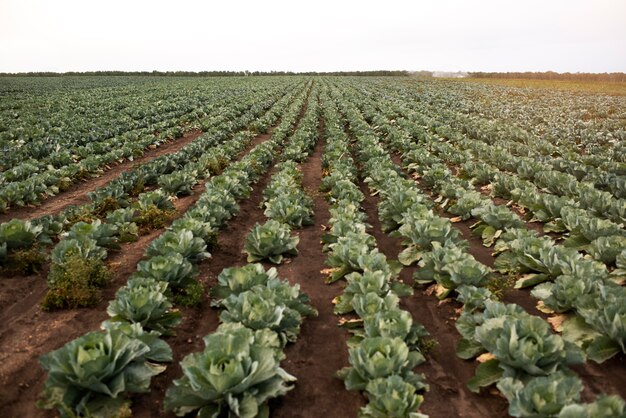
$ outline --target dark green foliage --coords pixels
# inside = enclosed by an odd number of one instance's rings
[[[6,274],[11,276],[16,275],[29,275],[37,273],[42,269],[46,259],[45,253],[37,246],[27,249],[16,250],[8,254],[3,270]]]
[[[80,307],[93,306],[100,300],[100,289],[109,281],[110,274],[103,260],[95,258],[84,259],[77,255],[68,255],[63,263],[52,265],[48,278],[49,290],[42,303],[43,310],[68,309]]]
[[[140,232],[144,234],[151,230],[154,230],[164,228],[170,224],[177,214],[175,210],[160,209],[155,205],[149,205],[148,207],[140,211],[135,221],[140,229]]]
[[[196,307],[200,305],[204,298],[205,290],[204,285],[200,282],[195,281],[185,287],[174,292],[173,295],[173,300],[175,305],[185,307]]]

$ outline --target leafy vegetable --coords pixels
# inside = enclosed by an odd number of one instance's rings
[[[188,355],[181,362],[183,377],[174,381],[165,394],[164,409],[173,411],[179,417],[194,412],[200,417],[215,417],[225,415],[247,418],[269,415],[268,400],[283,395],[292,388],[289,384],[297,380],[278,366],[284,356],[280,350],[281,345],[276,334],[268,329],[254,331],[239,324],[224,324],[219,327],[217,331],[204,338],[205,348],[203,352]]]
[[[228,323],[241,323],[248,328],[256,330],[267,328],[273,330],[279,335],[283,345],[289,342],[294,342],[299,334],[302,317],[299,311],[291,308],[287,305],[289,301],[270,288],[262,286],[256,286],[249,290],[238,294],[232,294],[222,302],[225,309],[219,316],[222,321]]]
[[[284,255],[290,255],[294,256],[298,254],[297,245],[299,241],[299,237],[295,236],[291,236],[291,229],[286,225],[274,220],[270,220],[262,225],[256,224],[247,236],[244,248],[244,252],[248,254],[248,262],[254,262],[267,259],[273,263],[278,264],[282,262]]]
[[[367,393],[368,400],[368,404],[359,411],[359,418],[426,418],[426,415],[416,412],[423,400],[421,395],[416,394],[417,388],[396,374],[386,378],[380,378],[372,380],[368,383],[365,389]]]
[[[578,401],[583,388],[582,382],[575,376],[561,372],[557,372],[548,376],[537,377],[532,379],[527,383],[511,378],[504,378],[496,385],[509,402],[509,415],[516,417],[549,417],[556,416],[566,404]]]
[[[98,246],[113,249],[118,249],[120,248],[117,237],[118,231],[115,225],[103,223],[99,220],[95,220],[90,224],[83,222],[79,222],[73,225],[69,232],[67,234],[65,239],[75,239],[80,240],[84,238],[87,238],[95,240]]]
[[[218,283],[211,290],[211,297],[216,299],[212,304],[217,305],[224,299],[232,295],[237,295],[251,289],[257,285],[266,285],[268,281],[277,278],[277,272],[275,268],[271,268],[266,271],[260,263],[246,265],[241,267],[235,267],[225,268],[218,276]]]
[[[110,302],[107,311],[113,322],[120,322],[139,323],[144,329],[157,331],[163,335],[171,335],[173,327],[180,323],[182,319],[181,313],[172,309],[172,304],[165,295],[168,283],[157,281],[151,278],[135,278],[129,280],[128,284],[117,291],[115,299]]]
[[[165,367],[152,364],[146,360],[151,348],[139,339],[131,338],[117,328],[98,332],[90,332],[68,343],[61,348],[42,356],[40,361],[44,369],[48,371],[48,377],[44,385],[40,406],[46,409],[57,408],[62,417],[69,417],[73,414],[100,417],[106,417],[122,414],[129,409],[129,402],[124,398],[124,393],[147,392],[152,377],[164,371]]]
[[[179,253],[170,253],[166,255],[157,255],[138,263],[136,277],[142,277],[151,278],[160,281],[167,282],[172,289],[181,289],[186,287],[195,282],[194,278],[197,273],[191,263]]]
[[[171,231],[167,231],[151,242],[146,251],[146,255],[150,257],[157,256],[161,256],[173,254],[179,254],[191,262],[196,263],[203,259],[210,258],[210,254],[206,250],[206,244],[201,238],[195,237],[192,231],[183,229],[176,232]]]
[[[414,273],[414,278],[420,283],[428,283],[434,280],[443,288],[437,295],[441,299],[445,298],[452,290],[461,285],[468,285],[481,286],[486,282],[491,270],[475,260],[472,256],[456,246],[442,246],[435,242],[432,251],[424,254],[419,264],[420,268]]]
[[[352,367],[346,367],[338,372],[338,376],[343,380],[348,390],[364,390],[370,381],[380,378],[386,378],[397,374],[406,382],[412,385],[417,389],[423,389],[427,386],[423,381],[423,377],[412,372],[413,368],[423,361],[423,357],[420,353],[410,350],[404,341],[399,338],[371,337],[364,339],[356,346],[349,350],[349,361]]]
[[[44,226],[34,225],[30,222],[17,219],[13,219],[10,221],[0,224],[0,246],[3,246],[9,250],[11,250],[31,247],[36,241],[42,232]]]
[[[383,297],[392,292],[396,293],[399,296],[407,296],[412,294],[412,290],[409,286],[397,281],[391,281],[391,272],[379,271],[369,271],[362,273],[354,272],[346,275],[347,285],[342,295],[338,296],[334,302],[336,306],[334,310],[335,314],[345,314],[353,311],[352,301],[356,295],[364,295],[368,293],[374,293]]]

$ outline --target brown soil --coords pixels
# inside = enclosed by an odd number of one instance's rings
[[[295,388],[285,396],[274,402],[272,409],[272,417],[289,418],[316,418],[322,416],[342,418],[355,417],[360,406],[364,405],[364,399],[358,392],[346,390],[342,381],[334,376],[337,371],[348,365],[347,332],[337,326],[338,317],[333,314],[332,299],[341,293],[342,284],[338,282],[328,285],[324,283],[325,275],[321,274],[327,255],[322,251],[321,240],[323,234],[322,225],[328,225],[329,216],[328,203],[318,191],[322,175],[321,160],[325,141],[320,140],[307,162],[301,165],[303,176],[303,187],[313,196],[314,206],[314,225],[308,226],[297,232],[300,238],[298,248],[300,254],[289,263],[278,266],[279,275],[293,283],[300,284],[302,291],[310,296],[312,305],[319,311],[319,316],[306,318],[302,326],[300,337],[296,343],[287,347],[286,352],[287,357],[283,364],[285,370],[298,378]]]
[[[587,402],[592,401],[596,395],[604,393],[615,394],[626,397],[626,355],[620,354],[603,364],[597,364],[589,359],[585,364],[573,368],[586,385],[583,394],[583,400]],[[480,262],[492,268],[495,261],[491,248],[484,247],[481,239],[473,234],[469,226],[476,222],[475,218],[470,220],[454,223],[453,226],[459,229],[463,237],[470,245],[468,252]],[[513,303],[522,307],[529,313],[547,319],[549,315],[536,309],[538,300],[531,296],[529,289],[515,289],[511,287],[504,289],[502,301],[506,303]],[[529,228],[542,231],[542,223],[527,223]],[[455,216],[442,210],[436,210],[439,216],[450,218]],[[497,204],[506,205],[507,201],[503,199],[495,198],[493,203]],[[391,157],[396,164],[400,164],[400,158],[397,154]],[[428,190],[421,190],[432,199],[433,197]],[[444,368],[445,373],[449,375],[450,370]],[[436,334],[438,341],[440,333]],[[460,336],[455,336],[457,341]],[[456,357],[453,351],[452,356]]]
[[[319,312],[319,317],[305,318],[299,340],[287,347],[283,367],[298,378],[294,389],[285,396],[271,402],[271,417],[355,417],[365,400],[359,392],[346,390],[342,382],[333,375],[347,364],[347,333],[338,327],[331,300],[341,292],[342,283],[324,284],[323,268],[326,255],[321,250],[322,225],[328,225],[328,204],[317,191],[321,180],[321,161],[324,140],[318,142],[309,160],[301,165],[304,186],[314,197],[314,225],[294,232],[300,236],[299,255],[277,267],[280,277],[299,284]],[[133,272],[148,243],[160,234],[160,230],[154,231],[110,257],[110,263],[115,269],[114,280],[103,292],[103,302],[94,308],[48,313],[41,311],[38,304],[46,290],[45,273],[31,277],[3,278],[0,282],[0,407],[7,417],[53,417],[55,412],[39,410],[34,406],[46,376],[37,362],[39,356],[90,330],[97,329],[100,322],[106,318],[107,303]],[[425,326],[438,345],[426,355],[427,361],[416,369],[425,375],[431,389],[425,393],[421,411],[435,418],[462,417],[507,417],[507,402],[491,388],[478,395],[467,390],[466,383],[474,375],[476,362],[460,360],[454,352],[460,336],[453,325],[461,305],[455,301],[442,303],[418,286],[413,296],[403,298],[402,307],[412,313],[414,320]],[[153,379],[150,393],[132,396],[134,417],[175,416],[161,411],[165,390],[181,373],[179,362],[186,354],[203,350],[202,338],[219,326],[218,310],[211,308],[207,297],[199,307],[181,309],[184,318],[175,335],[166,339],[174,351],[174,359],[165,372]],[[242,252],[246,235],[256,222],[263,223],[266,219],[260,206],[263,191],[274,171],[270,171],[255,184],[250,198],[240,202],[240,211],[219,235],[218,247],[212,251],[212,258],[200,265],[200,278],[207,290],[215,284],[217,275],[226,267],[246,265],[246,256]],[[624,369],[625,356],[621,355],[600,366],[590,362],[574,369],[586,383],[585,400],[592,399],[591,393],[615,393],[625,396],[626,380]],[[378,198],[370,196],[364,185],[360,185],[366,197],[363,206],[380,250],[392,261],[402,249],[400,240],[391,238],[382,232],[376,209]],[[471,235],[469,221],[454,224],[470,243],[470,253],[487,265],[493,265],[491,250],[482,246],[480,239]],[[535,302],[526,291],[512,290],[505,295],[505,301],[519,303],[531,312]],[[204,186],[197,185],[194,195],[176,201],[177,208],[181,214],[196,202]],[[239,158],[270,137],[269,133],[256,137]],[[402,270],[401,279],[410,284],[414,266]]]
[[[414,296],[404,297],[400,305],[412,314],[415,322],[423,325],[437,343],[436,347],[426,355],[426,362],[417,367],[417,371],[424,374],[431,389],[424,394],[424,401],[419,411],[434,417],[507,417],[507,403],[504,398],[484,391],[479,395],[472,393],[465,384],[474,376],[476,364],[472,361],[465,361],[457,357],[455,352],[460,336],[454,325],[457,314],[455,310],[462,306],[456,302],[440,303],[434,296],[425,294],[425,286],[417,286]],[[403,248],[399,239],[391,238],[383,232],[377,214],[378,197],[370,196],[367,188],[362,183],[361,188],[366,198],[361,204],[368,216],[368,221],[373,227],[369,232],[377,239],[378,249],[386,255],[389,260],[396,260],[399,253]],[[412,283],[412,277],[415,267],[404,267],[399,278],[407,283]]]
[[[123,173],[131,170],[134,166],[146,163],[162,155],[168,154],[176,152],[200,136],[203,132],[199,130],[192,130],[185,133],[182,137],[163,144],[157,148],[146,151],[142,156],[131,161],[125,161],[121,163],[115,163],[110,165],[107,171],[99,177],[74,184],[67,190],[55,196],[50,197],[42,202],[40,206],[30,206],[10,208],[8,212],[0,215],[0,222],[5,222],[15,218],[29,220],[50,214],[55,214],[61,211],[68,206],[85,204],[91,202],[86,194],[105,185]]]
[[[102,300],[96,307],[54,312],[43,312],[38,304],[47,291],[46,278],[47,270],[35,276],[26,277],[4,278],[0,281],[0,381],[2,408],[12,417],[56,416],[52,411],[43,411],[36,408],[35,404],[45,380],[45,373],[38,363],[38,357],[89,331],[98,329],[100,323],[107,318],[106,309],[108,302],[136,269],[136,265],[142,259],[146,246],[162,233],[164,229],[160,229],[143,236],[136,242],[123,245],[122,250],[111,254],[107,260],[113,271],[113,279],[102,292]],[[194,309],[183,310],[184,321],[177,329],[180,335],[188,336],[190,327],[201,318],[208,324],[212,323],[210,315],[197,316]],[[193,195],[184,197],[174,201],[177,210],[181,215],[196,202],[204,189],[204,184],[195,185]],[[240,159],[256,145],[268,139],[271,135],[271,129],[268,133],[257,136],[236,159]],[[197,349],[201,349],[201,338],[208,332],[201,332],[197,338],[185,337],[184,344],[191,345],[188,340],[196,342]],[[177,357],[168,372],[178,367],[177,362],[181,359]]]

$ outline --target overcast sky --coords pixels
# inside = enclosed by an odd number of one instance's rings
[[[626,72],[626,0],[491,0],[385,1],[321,0],[314,1],[242,0],[227,1],[173,0],[0,0],[0,72],[120,70],[263,70],[318,71],[384,69],[471,71],[515,71]]]

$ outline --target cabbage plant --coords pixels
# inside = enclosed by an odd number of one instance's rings
[[[407,213],[402,220],[402,224],[395,235],[403,238],[403,245],[408,246],[398,256],[398,260],[403,264],[408,266],[420,260],[423,252],[432,250],[433,246],[435,242],[445,246],[454,245],[461,246],[465,242],[460,239],[461,234],[459,230],[453,227],[449,219],[434,216],[431,212],[423,216],[417,216],[413,213]]]
[[[83,259],[88,259],[92,258],[97,259],[105,259],[107,255],[106,249],[98,246],[97,241],[85,236],[80,236],[82,237],[71,239],[63,239],[55,246],[51,252],[51,259],[54,264],[63,264],[67,257],[71,255],[75,255]]]
[[[268,220],[265,224],[261,225],[257,223],[247,235],[244,250],[247,255],[248,262],[254,262],[266,259],[273,263],[277,264],[281,263],[285,255],[289,255],[294,256],[298,254],[297,245],[299,241],[299,237],[291,235],[291,230],[289,226],[274,220]]]
[[[173,196],[188,195],[193,194],[193,188],[197,181],[198,174],[194,171],[189,171],[179,170],[167,175],[163,175],[158,178],[158,186],[166,193]]]
[[[129,403],[124,394],[147,392],[152,377],[164,371],[165,367],[149,362],[150,347],[139,339],[131,338],[120,329],[108,329],[100,332],[90,332],[68,343],[64,346],[41,357],[40,361],[43,367],[48,373],[39,405],[46,409],[57,409],[62,417],[85,416],[104,417],[129,415]]]
[[[438,242],[434,242],[432,251],[423,254],[422,258],[418,264],[420,268],[414,274],[414,278],[419,283],[429,283],[435,280],[440,287],[437,291],[437,297],[442,299],[448,296],[451,291],[462,285],[466,285],[481,286],[486,283],[491,271],[488,267],[477,261],[469,254],[454,245],[450,246],[441,246]]]
[[[288,225],[294,228],[301,228],[304,226],[313,224],[313,203],[311,198],[302,192],[294,192],[274,198],[269,201],[265,204],[266,208],[264,212],[265,216],[272,219]]]
[[[496,385],[500,391],[509,401],[509,415],[516,417],[552,417],[558,415],[565,405],[579,401],[583,386],[582,381],[571,373],[558,372],[547,376],[535,377],[525,384],[521,381],[510,378],[504,378]]]
[[[416,393],[417,391],[416,387],[406,381],[401,377],[397,375],[393,375],[386,378],[380,378],[372,380],[368,383],[365,389],[367,394],[368,402],[366,406],[361,408],[359,412],[359,418],[427,418],[427,415],[422,414],[417,411],[423,400],[422,396]]]
[[[206,258],[210,258],[210,254],[206,250],[207,245],[201,238],[195,237],[192,231],[183,229],[176,232],[172,231],[167,231],[151,242],[146,251],[146,255],[150,257],[156,256],[160,256],[178,253],[191,262],[196,263]]]
[[[257,330],[266,328],[270,329],[278,334],[283,344],[296,341],[299,334],[302,321],[302,316],[298,310],[290,308],[287,304],[288,300],[283,298],[273,290],[263,286],[256,286],[249,290],[238,294],[233,294],[222,301],[224,309],[220,315],[220,319],[226,323],[240,323],[251,329]]]
[[[79,222],[73,225],[71,229],[66,233],[65,239],[80,239],[84,237],[95,240],[98,246],[110,249],[119,249],[120,247],[117,236],[118,234],[118,229],[114,224],[103,223],[99,220],[95,220],[91,223]]]
[[[585,404],[580,404],[576,403],[567,405],[562,408],[557,418],[620,418],[626,415],[626,402],[620,397],[616,395],[609,396],[605,395],[601,395],[593,402]]]
[[[181,322],[182,318],[181,313],[173,309],[172,304],[164,294],[168,286],[167,282],[157,281],[151,278],[138,277],[129,280],[127,285],[118,290],[113,300],[109,302],[107,312],[111,318],[110,321],[117,322],[139,323],[144,329],[157,331],[163,335],[171,335],[173,328]]]
[[[216,285],[212,287],[210,293],[213,299],[212,304],[215,306],[220,304],[222,300],[232,295],[237,295],[248,290],[257,285],[265,285],[268,281],[276,279],[278,277],[276,269],[272,268],[265,270],[262,264],[258,263],[254,263],[239,267],[224,268],[218,276]]]
[[[609,283],[598,288],[598,290],[582,297],[575,304],[578,313],[590,327],[600,335],[590,335],[592,339],[591,343],[587,349],[587,353],[592,360],[601,363],[620,352],[626,353],[626,291],[624,287]]]
[[[170,254],[153,256],[147,260],[140,261],[137,266],[137,272],[132,276],[150,278],[168,283],[170,288],[177,290],[185,288],[191,284],[195,283],[195,277],[197,273],[192,263],[185,258],[179,253],[168,253]]]
[[[401,338],[409,347],[413,351],[419,351],[420,340],[430,334],[425,329],[422,325],[414,324],[412,316],[409,312],[399,309],[387,309],[375,313],[364,318],[363,323],[363,334],[367,337],[376,337]]]
[[[374,271],[368,271],[363,273],[355,272],[351,273],[346,276],[347,284],[342,294],[337,297],[333,302],[335,304],[334,313],[340,315],[348,313],[353,310],[352,301],[356,295],[363,295],[371,292],[383,297],[393,291],[399,296],[408,296],[413,293],[410,287],[399,281],[392,281],[390,272],[378,270]]]
[[[244,418],[269,417],[268,401],[284,394],[293,388],[289,384],[297,380],[281,368],[279,363],[284,357],[278,337],[274,332],[265,328],[255,331],[238,324],[223,324],[213,333],[204,338],[205,348],[202,352],[187,355],[181,362],[183,376],[173,382],[166,392],[164,404],[165,410],[172,411],[179,417],[192,413],[199,417],[212,417],[227,416]]]
[[[43,230],[43,226],[33,224],[29,221],[25,221],[17,219],[13,219],[0,225],[0,246],[4,246],[9,250],[29,248],[36,242]]]
[[[423,376],[415,374],[412,369],[423,361],[423,357],[419,352],[411,351],[404,341],[399,338],[372,337],[363,339],[358,345],[349,349],[349,361],[351,366],[341,369],[337,374],[344,382],[347,390],[364,390],[370,381],[380,378],[386,378],[397,374],[406,382],[413,385],[417,389],[423,389],[427,386],[423,380]]]

